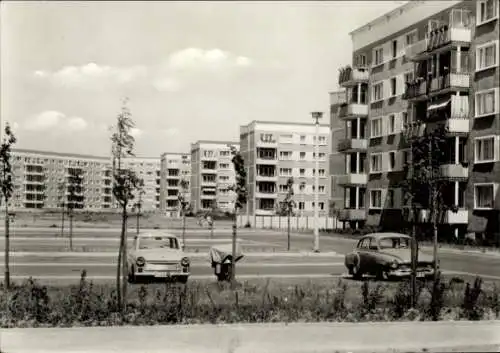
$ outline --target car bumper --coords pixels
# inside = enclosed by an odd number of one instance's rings
[[[406,277],[410,277],[412,273],[411,269],[394,269],[396,270],[391,270],[386,274],[390,277],[402,278]],[[430,277],[434,275],[434,270],[432,269],[417,269],[417,278],[425,278]]]
[[[144,270],[142,271],[136,271],[134,275],[137,277],[145,277],[164,278],[181,277],[185,277],[190,275],[190,271],[184,272],[183,270],[177,271],[172,271],[150,270]]]

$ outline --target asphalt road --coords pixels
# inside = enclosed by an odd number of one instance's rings
[[[12,232],[11,241],[11,274],[15,280],[31,277],[58,282],[73,282],[78,279],[82,270],[86,270],[89,278],[105,281],[112,281],[114,277],[119,230],[75,230],[73,243],[75,252],[69,252],[69,242],[67,237],[61,238],[57,229],[47,229],[43,230],[29,229],[18,229]],[[320,244],[322,254],[307,256],[293,254],[287,255],[282,253],[286,250],[286,233],[271,231],[238,229],[238,238],[247,256],[237,265],[237,276],[242,279],[265,278],[284,278],[307,279],[344,277],[346,272],[343,262],[343,255],[352,249],[356,241],[348,239],[329,236],[322,236]],[[479,274],[486,280],[500,281],[500,256],[453,252],[443,249],[440,253],[441,267],[445,275],[464,277],[467,281]],[[186,251],[191,254],[192,264],[191,272],[193,280],[202,279],[216,279],[208,261],[208,249],[215,244],[231,243],[231,230],[215,230],[212,238],[209,230],[199,229],[186,231]],[[307,251],[311,249],[313,239],[311,235],[292,234],[292,250]],[[0,235],[0,272],[3,277],[3,260],[4,238]],[[180,237],[182,231],[174,229],[173,233]],[[129,239],[133,237],[135,232],[130,232]],[[423,249],[428,252],[432,249]]]

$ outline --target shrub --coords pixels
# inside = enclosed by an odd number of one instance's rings
[[[428,309],[427,314],[433,321],[438,321],[444,306],[444,296],[446,288],[446,284],[442,283],[441,276],[438,274],[437,278],[432,282],[432,286],[430,290],[431,298],[430,305]]]
[[[481,285],[482,287],[482,281],[478,276],[474,282],[472,289],[469,283],[467,283],[465,288],[463,305],[462,305],[464,317],[469,320],[478,320],[482,318],[483,314],[483,308],[478,306],[478,299],[482,292]]]

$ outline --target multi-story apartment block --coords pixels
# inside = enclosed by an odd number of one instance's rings
[[[160,192],[160,208],[162,213],[172,217],[173,216],[179,216],[180,214],[179,194],[181,193],[185,201],[190,202],[191,156],[186,153],[165,153],[161,155],[161,169]],[[185,189],[181,186],[184,182]]]
[[[314,196],[315,158],[319,158],[319,216],[327,215],[329,198],[328,189],[328,161],[330,130],[328,125],[320,125],[318,139],[319,149],[318,156],[315,156],[314,147],[316,141],[315,124],[259,121],[254,121],[245,126],[240,126],[240,147],[247,171],[248,193],[247,207],[249,215],[270,215],[276,213],[287,192],[287,181],[290,177],[294,177],[294,199],[297,205],[296,213],[305,216],[312,216],[314,212]]]
[[[15,189],[9,206],[15,210],[28,209],[55,209],[61,206],[61,202],[67,202],[70,190],[71,176],[76,175],[81,177],[81,190],[77,190],[78,202],[75,203],[75,208],[85,208],[91,210],[97,210],[112,207],[111,173],[111,166],[109,158],[92,156],[30,150],[14,149],[12,155],[12,159]]]
[[[143,193],[140,198],[142,202],[141,209],[145,212],[152,212],[160,209],[160,182],[161,166],[160,159],[155,157],[128,157],[123,159],[123,166],[132,170],[134,170],[137,175],[144,183],[142,190]],[[135,195],[134,201],[128,205],[130,208],[134,208],[134,206],[139,200],[138,190]]]
[[[230,141],[198,141],[195,143],[191,144],[191,203],[193,207],[193,211],[196,212],[217,208],[221,210],[228,211],[232,209],[234,201],[234,193],[228,190],[229,186],[234,185],[235,181],[235,174],[232,159],[231,151],[229,146],[233,146],[239,149],[239,143]]]
[[[345,156],[339,149],[339,145],[331,142],[329,158],[330,193],[329,212],[337,211],[343,208],[344,198],[344,189],[338,185],[339,180],[345,173]],[[339,112],[346,102],[346,94],[344,90],[340,91],[330,93],[330,141],[339,141],[345,138],[345,125],[338,116]]]
[[[412,162],[408,136],[432,130],[442,123],[447,129],[446,161],[440,167],[440,179],[447,184],[444,189],[444,204],[453,208],[459,208],[457,212],[447,211],[439,227],[439,236],[461,238],[469,231],[491,239],[499,236],[500,200],[499,194],[500,169],[499,68],[499,0],[480,0],[476,1],[412,1],[352,32],[353,51],[353,66],[344,69],[339,78],[340,85],[346,88],[347,103],[339,116],[345,123],[347,140],[340,143],[346,156],[346,177],[339,183],[345,188],[344,209],[341,213],[342,219],[354,226],[365,223],[388,229],[402,229],[404,209],[402,190],[396,186],[407,176],[407,165]],[[428,227],[423,220],[419,230],[425,231]],[[423,203],[422,216],[427,206]]]

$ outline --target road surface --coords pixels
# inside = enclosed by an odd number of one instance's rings
[[[57,229],[17,229],[11,235],[11,274],[14,279],[34,278],[61,283],[73,282],[78,279],[82,270],[86,270],[89,278],[101,281],[110,281],[114,279],[119,230],[91,230],[79,229],[74,232],[74,249],[78,252],[69,252],[69,243],[67,237],[61,239]],[[288,278],[305,279],[345,277],[344,254],[352,249],[355,244],[355,240],[325,236],[321,240],[321,253],[307,256],[298,254],[286,254],[286,233],[274,231],[238,229],[238,237],[246,257],[237,265],[237,276],[241,279],[268,278]],[[468,281],[477,275],[487,280],[500,281],[500,256],[494,256],[441,250],[440,255],[441,265],[444,275],[462,277]],[[212,268],[208,262],[208,249],[215,244],[231,243],[231,230],[215,230],[212,238],[208,229],[186,231],[186,250],[192,259],[191,280],[215,279]],[[292,234],[292,251],[309,251],[312,244],[312,235]],[[0,235],[0,272],[3,277],[3,259],[4,239]],[[133,238],[135,232],[130,232],[129,241]],[[181,236],[180,229],[172,232]],[[431,248],[423,250],[429,252]]]

